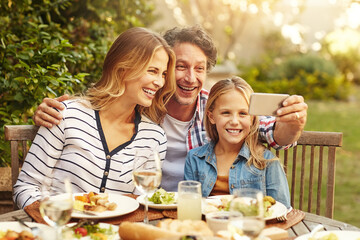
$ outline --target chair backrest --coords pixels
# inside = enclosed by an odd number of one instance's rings
[[[335,181],[336,159],[336,148],[342,147],[342,132],[328,132],[304,131],[298,141],[298,145],[287,150],[276,151],[276,154],[283,163],[285,171],[287,175],[291,196],[291,204],[294,208],[326,216],[333,219],[334,205]],[[325,202],[322,203],[322,194],[326,194]],[[313,209],[313,204],[316,207]]]
[[[11,149],[11,171],[12,185],[12,189],[17,180],[19,173],[20,168],[21,168],[25,158],[28,151],[28,141],[32,141],[34,139],[39,127],[32,125],[4,125],[5,136],[5,140],[10,141]],[[19,151],[22,151],[22,158],[19,158]],[[16,205],[14,203],[14,209],[16,209]]]

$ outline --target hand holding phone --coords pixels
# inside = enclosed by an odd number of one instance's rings
[[[282,108],[282,102],[290,95],[286,94],[282,94],[264,93],[254,93],[250,95],[249,114],[252,115],[273,116],[277,116],[276,112],[281,106]]]

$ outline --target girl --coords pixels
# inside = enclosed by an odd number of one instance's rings
[[[103,67],[103,73],[101,79],[86,92],[85,96],[74,98],[64,102],[65,108],[62,112],[63,118],[58,126],[50,128],[40,127],[27,156],[17,182],[14,187],[14,200],[21,209],[40,198],[40,185],[46,185],[51,175],[56,181],[52,188],[64,178],[70,178],[74,192],[86,192],[133,193],[134,187],[132,180],[132,162],[137,149],[146,150],[158,150],[163,161],[166,153],[167,141],[164,130],[158,125],[166,113],[165,105],[175,91],[174,69],[175,63],[175,55],[163,38],[159,35],[143,28],[132,28],[122,33],[115,41],[106,56]]]
[[[233,77],[235,78],[218,81],[211,89],[206,107],[205,128],[210,139],[210,143],[190,151],[186,157],[185,170],[185,179],[200,181],[202,185],[202,192],[203,198],[212,195],[232,194],[233,190],[239,188],[255,188],[263,191],[264,196],[269,195],[289,208],[290,204],[289,190],[287,180],[284,172],[279,162],[271,152],[265,148],[258,139],[258,126],[259,122],[257,116],[250,116],[248,113],[249,101],[250,96],[253,91],[250,85],[245,81],[238,77]]]

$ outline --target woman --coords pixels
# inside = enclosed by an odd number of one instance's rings
[[[245,81],[238,77],[233,77],[235,78],[218,81],[211,89],[206,107],[205,126],[206,130],[211,142],[205,145],[191,150],[186,157],[185,170],[185,179],[200,181],[202,185],[202,196],[232,194],[234,189],[241,188],[253,188],[261,190],[264,195],[270,196],[284,204],[288,208],[290,208],[290,198],[288,185],[286,176],[278,160],[271,151],[267,150],[258,139],[258,117],[249,115],[248,111],[250,95],[253,91],[250,85]]]
[[[165,157],[167,140],[164,132],[158,124],[166,113],[165,105],[175,91],[174,69],[175,63],[174,53],[161,36],[143,28],[133,28],[124,32],[116,39],[106,56],[103,67],[103,73],[101,79],[86,92],[85,96],[74,98],[64,102],[65,108],[62,112],[63,118],[59,125],[49,129],[44,127],[40,128],[27,156],[17,182],[14,187],[14,200],[21,209],[40,198],[40,186],[48,184],[50,178],[54,178],[58,183],[65,178],[70,178],[74,192],[84,192],[131,193],[135,189],[132,180],[132,163],[136,150],[155,150],[159,151],[161,159]]]

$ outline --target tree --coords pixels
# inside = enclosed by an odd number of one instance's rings
[[[239,0],[235,1],[227,0],[176,0],[174,1],[166,1],[168,8],[173,10],[175,19],[179,25],[190,25],[199,24],[205,28],[212,36],[218,46],[219,52],[219,57],[220,61],[228,59],[234,59],[234,53],[239,46],[239,42],[243,39],[247,40],[249,37],[249,30],[253,34],[260,34],[272,25],[275,26],[273,22],[277,15],[280,11],[278,7],[282,0]],[[305,0],[297,0],[297,7],[299,14],[304,8]],[[296,19],[297,14],[293,14],[291,19]],[[244,35],[245,31],[247,35]]]
[[[97,80],[101,76],[102,62],[109,47],[116,35],[126,29],[135,26],[143,26],[151,23],[155,19],[152,14],[154,6],[151,2],[144,0],[131,1],[125,0],[58,0],[54,1],[44,0],[0,0],[0,21],[2,25],[0,29],[0,126],[7,124],[33,124],[31,117],[36,107],[44,97],[55,97],[66,93],[80,93],[91,83]],[[3,128],[0,128],[0,165],[8,165],[10,161],[9,146],[4,140]]]

